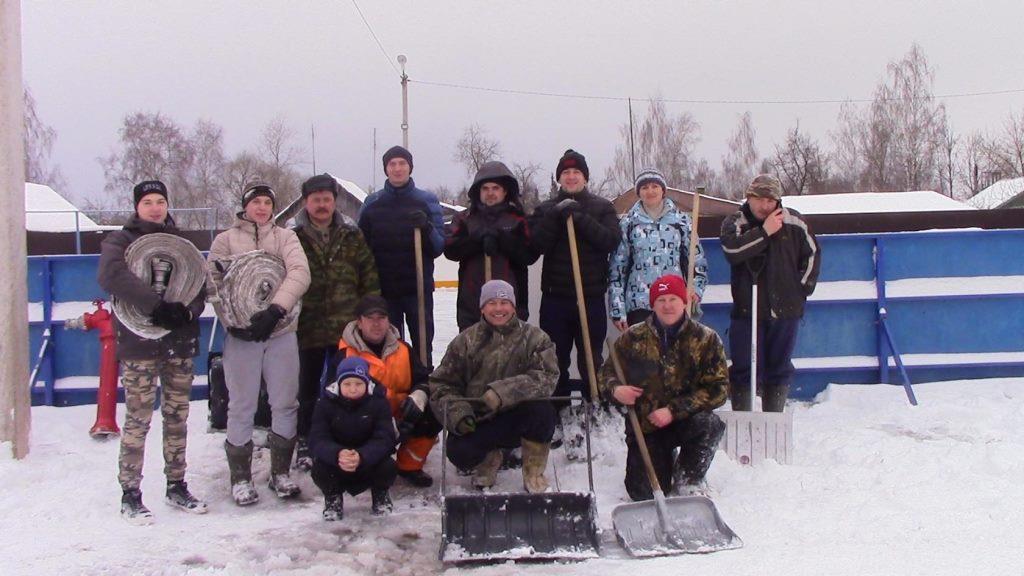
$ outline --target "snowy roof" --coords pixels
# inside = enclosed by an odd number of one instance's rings
[[[907,192],[873,193],[852,193],[792,196],[784,196],[783,204],[804,214],[837,214],[941,211],[970,210],[975,208],[933,191],[913,191]]]
[[[58,232],[91,231],[111,229],[113,227],[99,225],[83,213],[74,205],[48,186],[25,182],[26,230],[31,231]],[[77,214],[77,229],[76,226],[76,212]]]
[[[1024,191],[1024,176],[1019,178],[1005,179],[999,181],[986,188],[971,198],[966,202],[977,209],[992,209],[996,208]]]

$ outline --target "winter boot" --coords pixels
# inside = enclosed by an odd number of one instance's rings
[[[398,475],[403,478],[411,484],[417,487],[430,487],[433,483],[433,478],[421,469],[419,470],[398,470]]]
[[[522,463],[521,448],[507,448],[503,450],[503,459],[500,470],[507,470],[518,469],[522,467]]]
[[[168,482],[165,496],[167,504],[195,514],[205,514],[207,511],[207,504],[194,497],[189,491],[185,481]]]
[[[751,399],[749,383],[745,383],[738,386],[733,385],[730,390],[730,397],[732,409],[734,411],[751,411]]]
[[[313,461],[311,453],[309,448],[307,438],[299,436],[296,446],[296,456],[293,468],[302,472],[308,472],[312,469]]]
[[[528,493],[535,494],[547,491],[549,484],[544,475],[550,450],[550,443],[536,442],[523,438],[521,441],[523,462],[522,469],[524,486]]]
[[[252,482],[251,465],[253,446],[251,441],[242,446],[236,446],[225,440],[225,449],[229,468],[232,494],[232,498],[238,506],[247,506],[255,503],[260,499]]]
[[[123,491],[120,511],[121,515],[129,524],[138,525],[150,525],[153,521],[153,515],[149,509],[142,503],[141,491],[138,489],[129,489]]]
[[[497,473],[502,461],[502,452],[499,448],[489,452],[483,461],[475,467],[472,480],[473,486],[480,489],[489,488],[495,484]]]
[[[335,495],[325,495],[325,506],[323,512],[323,517],[325,521],[340,521],[343,517],[343,493],[339,493]]]
[[[372,504],[371,509],[373,515],[379,516],[391,513],[393,509],[393,505],[389,495],[389,490],[385,488],[383,489],[371,489]]]
[[[765,412],[783,412],[785,407],[789,389],[789,386],[785,384],[765,384],[762,396],[762,410]]]
[[[290,478],[289,471],[297,437],[286,439],[272,431],[268,435],[268,440],[271,456],[271,469],[269,487],[274,490],[279,498],[289,498],[297,496],[301,491],[298,485]]]

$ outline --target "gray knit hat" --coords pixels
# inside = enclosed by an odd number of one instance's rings
[[[486,303],[494,299],[504,299],[509,300],[514,307],[516,303],[514,288],[509,283],[503,280],[496,279],[487,282],[482,286],[479,304],[482,309]]]
[[[667,184],[662,174],[654,169],[645,169],[637,175],[634,185],[634,191],[639,195],[640,188],[647,183],[654,182],[662,186],[663,192],[667,192]]]
[[[776,176],[769,174],[760,174],[754,178],[746,191],[745,195],[766,198],[771,198],[777,200],[781,200],[782,188],[780,180]]]

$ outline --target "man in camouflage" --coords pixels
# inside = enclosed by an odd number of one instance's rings
[[[550,402],[532,402],[528,400],[549,398],[557,383],[559,373],[554,344],[543,331],[520,320],[516,315],[516,297],[512,286],[503,280],[493,280],[482,285],[480,298],[481,320],[452,339],[440,365],[430,376],[430,404],[435,414],[443,415],[448,432],[447,458],[460,469],[474,469],[473,485],[481,489],[493,486],[502,460],[502,448],[522,447],[524,488],[531,493],[544,492],[549,486],[544,474],[555,424],[555,412]],[[451,400],[453,398],[471,398],[475,401]]]
[[[300,354],[298,433],[296,467],[307,471],[312,465],[307,440],[312,421],[313,410],[320,393],[321,378],[326,362],[337,348],[346,325],[354,319],[356,305],[364,295],[380,293],[377,269],[371,252],[355,222],[336,209],[336,200],[341,188],[333,176],[326,173],[312,177],[302,184],[304,208],[296,217],[295,231],[308,260],[312,282],[303,297],[297,332]]]
[[[687,294],[685,281],[677,275],[665,275],[653,282],[650,289],[650,304],[655,313],[642,323],[631,326],[614,344],[628,382],[620,382],[610,361],[602,367],[599,380],[604,398],[617,404],[635,406],[659,483],[668,493],[684,494],[703,491],[704,478],[726,426],[712,411],[723,404],[728,394],[728,375],[724,348],[720,338],[713,330],[689,318],[687,314]],[[632,428],[626,427],[627,456],[625,482],[627,492],[633,501],[650,500],[653,496]],[[673,451],[678,447],[681,451],[673,463]]]

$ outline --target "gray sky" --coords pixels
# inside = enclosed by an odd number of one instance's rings
[[[521,0],[514,2],[357,0],[361,9],[392,61],[385,58],[350,1],[238,2],[22,1],[24,77],[36,97],[41,117],[59,132],[54,157],[67,176],[74,197],[101,192],[104,178],[96,158],[112,150],[124,115],[136,111],[162,112],[188,128],[200,117],[224,126],[229,155],[251,144],[268,121],[281,114],[299,133],[308,150],[310,124],[317,126],[317,167],[363,185],[383,182],[379,154],[401,139],[401,96],[398,74],[391,65],[398,54],[407,54],[410,85],[410,146],[415,158],[415,178],[420,187],[461,186],[468,178],[452,158],[455,142],[469,124],[478,123],[502,144],[506,162],[538,162],[550,171],[568,146],[586,154],[592,174],[603,174],[618,143],[618,126],[627,120],[626,102],[513,95],[415,84],[415,80],[542,92],[643,98],[737,100],[869,99],[888,62],[903,56],[916,41],[936,71],[936,95],[1024,89],[1024,0],[731,1],[643,2]],[[670,112],[690,111],[703,126],[698,152],[716,166],[740,114],[751,110],[762,157],[796,121],[825,144],[839,105],[668,104]],[[1024,111],[1024,92],[945,100],[954,130],[997,129],[1011,111]],[[373,128],[377,128],[378,156],[372,157]],[[646,104],[634,101],[634,113],[641,118]]]

